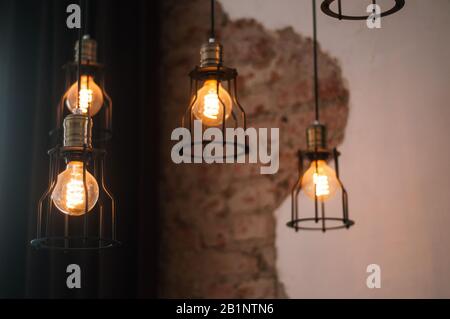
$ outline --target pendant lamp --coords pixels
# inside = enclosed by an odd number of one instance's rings
[[[113,247],[120,245],[116,238],[116,209],[115,200],[105,184],[106,169],[105,164],[106,153],[105,146],[112,136],[112,102],[104,88],[103,66],[97,62],[97,42],[83,31],[83,27],[78,30],[78,40],[75,46],[75,59],[64,66],[66,73],[66,90],[56,109],[56,128],[50,132],[56,141],[55,146],[48,151],[50,158],[48,187],[38,202],[37,213],[36,238],[31,241],[31,245],[37,249],[80,250],[94,250]],[[80,3],[80,7],[87,12],[86,3]]]
[[[348,194],[340,178],[338,159],[340,154],[336,148],[331,150],[327,148],[327,127],[320,122],[319,113],[319,89],[318,76],[317,39],[316,3],[312,0],[313,12],[313,30],[314,86],[315,108],[315,121],[306,130],[306,141],[307,149],[298,151],[298,159],[299,163],[298,168],[299,177],[292,190],[291,211],[291,219],[287,224],[288,227],[292,228],[296,231],[303,230],[318,230],[324,232],[328,230],[348,228],[355,224],[349,217],[348,206]],[[340,215],[328,215],[325,209],[325,203],[329,200],[341,193],[342,211]],[[308,198],[314,202],[314,213],[308,214],[299,209],[299,196],[301,192]],[[332,161],[334,162],[334,169],[327,164]]]
[[[239,102],[237,92],[237,70],[224,66],[224,53],[223,46],[217,41],[215,31],[215,14],[214,9],[215,1],[211,0],[210,27],[210,33],[207,42],[202,45],[200,49],[200,64],[193,69],[189,74],[190,80],[190,95],[189,104],[182,117],[181,123],[183,127],[187,128],[192,132],[194,128],[194,121],[201,121],[202,137],[204,129],[211,128],[215,128],[220,130],[223,137],[222,141],[207,140],[195,141],[190,146],[191,156],[194,157],[193,146],[200,144],[200,148],[211,143],[222,143],[224,148],[223,157],[236,157],[248,152],[248,142],[246,138],[245,143],[238,143],[236,139],[227,141],[225,131],[227,127],[246,130],[247,125],[246,116],[244,109]]]

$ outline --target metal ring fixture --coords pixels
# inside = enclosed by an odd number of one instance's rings
[[[354,221],[350,220],[346,220],[342,218],[326,217],[322,218],[322,217],[315,218],[312,217],[308,218],[302,218],[290,221],[286,225],[297,230],[319,230],[323,231],[340,229],[347,228],[347,229],[354,225]],[[331,222],[335,222],[338,224],[335,226],[328,226],[324,227],[326,221]],[[313,222],[318,226],[302,226],[309,222]]]
[[[338,0],[338,12],[333,12],[329,6],[337,0],[329,0],[324,0],[321,5],[322,12],[331,17],[341,20],[367,20],[369,15],[360,16],[356,16],[346,15],[342,14],[342,9],[341,0]],[[397,12],[403,8],[405,4],[405,0],[394,0],[395,2],[394,6],[390,9],[381,13],[380,16],[383,17],[393,14]]]
[[[223,160],[228,159],[232,159],[237,160],[240,156],[244,156],[249,153],[249,145],[246,137],[243,145],[234,140],[214,141],[203,140],[197,142],[193,142],[180,146],[178,153],[181,156],[185,156],[190,157],[193,161],[194,159],[217,160],[221,159]],[[224,151],[223,155],[221,156],[216,155],[211,157],[203,155],[203,148],[207,145],[220,145],[223,147]],[[201,155],[196,157],[195,150],[195,145],[201,145]],[[227,147],[233,147],[233,153],[231,154],[226,153]],[[184,153],[185,148],[189,152]]]
[[[58,237],[45,237],[37,239],[33,239],[30,244],[36,249],[60,250],[63,251],[77,251],[96,250],[100,250],[122,246],[120,242],[116,240],[108,238],[93,237],[85,238],[81,236],[77,237],[63,236]]]

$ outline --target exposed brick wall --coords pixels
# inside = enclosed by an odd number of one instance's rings
[[[180,125],[179,121],[188,103],[189,81],[187,74],[198,63],[200,45],[205,41],[208,27],[209,5],[205,0],[166,0],[163,6],[161,94],[163,107],[161,121],[163,128],[161,182],[161,197],[162,201],[160,271],[159,293],[161,297],[220,298],[271,298],[286,297],[278,281],[275,266],[275,221],[273,212],[288,195],[297,175],[296,150],[305,147],[305,128],[313,121],[312,41],[294,32],[291,28],[275,31],[266,30],[255,20],[231,21],[218,5],[217,20],[218,37],[224,46],[225,64],[238,69],[239,74],[238,83],[240,100],[247,113],[250,127],[280,127],[280,169],[276,175],[259,175],[259,164],[173,164],[170,158],[170,150],[173,144],[170,140],[171,131]],[[348,114],[348,96],[337,61],[319,49],[321,118],[329,127],[329,145],[333,146],[342,141]]]

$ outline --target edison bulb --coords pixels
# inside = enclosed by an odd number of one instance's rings
[[[80,97],[80,102],[78,105],[78,81],[73,84],[69,89],[67,95],[66,104],[71,113],[76,114],[87,114],[89,106],[89,112],[90,116],[93,116],[100,111],[104,100],[102,91],[98,85],[94,81],[93,76],[82,75],[79,95]]]
[[[76,216],[82,215],[86,212],[85,191],[83,180],[83,162],[79,161],[70,161],[67,165],[66,170],[58,175],[57,182],[51,196],[53,202],[58,209],[65,214]],[[96,180],[86,169],[86,183],[88,199],[88,212],[95,206],[99,196],[99,188]]]
[[[209,126],[217,126],[223,123],[224,110],[225,112],[225,120],[230,116],[232,109],[232,100],[229,93],[225,90],[221,84],[217,87],[217,80],[207,80],[201,89],[197,93],[197,98],[192,108],[192,111],[196,119],[201,120],[204,125]]]
[[[325,201],[329,199],[335,195],[339,187],[339,182],[333,169],[327,165],[326,161],[322,160],[312,161],[310,166],[308,170],[304,173],[302,180],[302,188],[307,196],[314,200],[316,194],[318,200]]]

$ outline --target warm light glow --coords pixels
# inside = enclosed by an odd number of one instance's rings
[[[210,91],[205,95],[204,100],[204,108],[203,115],[211,119],[217,119],[219,112],[220,104],[219,106],[220,101],[219,100],[218,95]]]
[[[78,106],[78,81],[73,84],[69,89],[67,95],[66,104],[69,110],[74,114],[87,114],[88,108],[89,106],[89,112],[90,116],[92,116],[99,112],[103,104],[103,95],[102,91],[98,85],[94,81],[92,76],[81,75],[81,85],[79,94],[80,98],[80,103]]]
[[[316,173],[314,173],[313,176],[313,181],[316,186],[316,192],[317,196],[325,196],[330,194],[330,189],[328,181],[328,177],[324,175],[319,175]]]
[[[327,163],[323,160],[319,160],[317,161],[312,161],[310,166],[308,170],[304,173],[302,180],[302,188],[307,196],[313,199],[317,196],[318,200],[325,201],[334,196],[337,191],[339,187],[339,182],[337,179],[335,171],[327,165]]]
[[[209,126],[217,126],[223,123],[224,108],[225,110],[225,120],[230,116],[232,109],[232,100],[229,94],[219,82],[218,88],[216,80],[207,80],[201,89],[197,93],[197,98],[192,108],[192,111],[197,120],[201,120],[204,125]],[[218,89],[219,94],[216,93]]]
[[[62,212],[69,215],[79,216],[84,214],[86,209],[85,200],[85,190],[83,180],[83,162],[77,161],[72,161],[67,164],[66,170],[58,175],[57,183],[54,189],[51,197],[56,207]],[[99,193],[99,188],[96,180],[86,169],[86,182],[88,198],[88,211],[90,211],[95,205],[98,199]]]

